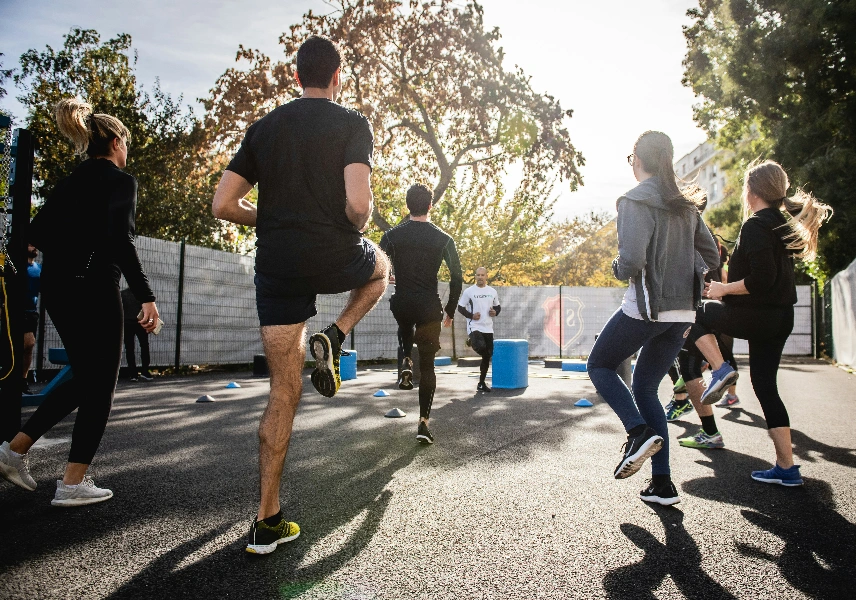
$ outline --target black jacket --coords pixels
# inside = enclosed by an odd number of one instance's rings
[[[71,281],[97,282],[109,276],[118,285],[120,275],[124,274],[130,288],[139,302],[151,302],[155,299],[136,251],[134,242],[137,183],[134,177],[124,172],[108,159],[88,159],[82,163],[67,177],[61,180],[31,223],[28,241],[44,253],[42,283],[45,293],[52,289],[62,289]]]
[[[787,249],[783,238],[789,234],[791,230],[782,211],[775,208],[766,208],[753,214],[742,226],[738,240],[729,263],[728,279],[730,283],[743,280],[749,295],[727,295],[722,300],[730,305],[747,306],[791,306],[797,302],[797,298],[794,274],[794,261],[792,252]]]

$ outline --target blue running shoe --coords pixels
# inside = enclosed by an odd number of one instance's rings
[[[718,370],[712,372],[712,378],[701,398],[701,403],[707,405],[713,404],[720,400],[730,386],[736,383],[739,375],[728,363],[724,363]]]
[[[799,465],[795,465],[788,469],[784,469],[776,464],[772,469],[761,471],[753,471],[750,476],[753,480],[766,483],[777,484],[789,487],[801,486],[804,483],[799,470]]]

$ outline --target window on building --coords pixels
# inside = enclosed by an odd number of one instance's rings
[[[686,173],[686,167],[687,167],[686,163],[683,163],[682,168],[682,174],[685,175]]]
[[[707,174],[707,169],[706,167],[701,170],[701,179],[706,178]]]
[[[713,177],[717,175],[717,166],[715,163],[712,167],[712,177]]]
[[[712,199],[717,197],[718,187],[718,185],[715,181],[712,186],[711,199],[712,197]]]

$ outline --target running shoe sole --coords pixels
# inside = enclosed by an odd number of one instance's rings
[[[702,405],[709,405],[717,403],[727,391],[727,388],[736,383],[739,377],[739,373],[736,371],[732,371],[726,375],[723,379],[718,381],[714,386],[707,388],[702,396],[701,401]]]
[[[334,365],[330,340],[324,333],[319,332],[314,334],[310,338],[310,350],[316,365],[311,375],[311,381],[315,389],[322,395],[326,397],[333,397],[337,391],[334,372]]]
[[[282,538],[268,545],[246,545],[246,552],[253,554],[257,554],[262,555],[272,553],[276,548],[280,544],[292,541],[298,538],[300,534],[299,530],[295,535]]]
[[[18,469],[1,462],[0,463],[0,474],[7,480],[17,486],[28,491],[34,491],[37,487],[28,485],[20,476]]]
[[[408,369],[404,369],[401,373],[401,377],[399,383],[399,389],[406,390],[413,390],[412,375],[413,377],[412,371]]]
[[[419,443],[429,444],[433,444],[433,440],[426,436],[421,434],[417,434],[416,438]]]
[[[75,507],[99,503],[111,499],[113,496],[112,490],[109,495],[100,497],[78,498],[74,498],[62,500],[53,499],[50,505],[57,507]]]
[[[662,498],[658,496],[654,495],[646,496],[640,493],[640,499],[646,502],[651,503],[656,503],[664,506],[668,506],[676,504],[681,502],[679,497],[666,498]]]
[[[622,479],[627,478],[638,472],[646,460],[658,452],[663,447],[663,438],[657,435],[650,438],[644,443],[636,453],[624,459],[615,472],[614,479]]]
[[[801,479],[797,482],[788,482],[784,480],[780,479],[770,479],[757,477],[753,474],[750,476],[753,480],[764,483],[773,484],[778,484],[787,487],[796,487],[804,485],[804,483]]]

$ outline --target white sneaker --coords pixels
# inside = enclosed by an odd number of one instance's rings
[[[20,487],[29,491],[34,491],[38,485],[29,474],[28,465],[28,455],[14,453],[10,448],[9,442],[3,442],[0,446],[0,475],[12,483]]]
[[[86,474],[80,484],[73,486],[66,485],[61,480],[57,480],[57,490],[54,498],[51,503],[53,506],[68,507],[79,506],[97,503],[110,499],[114,495],[111,490],[97,487],[91,477]]]

